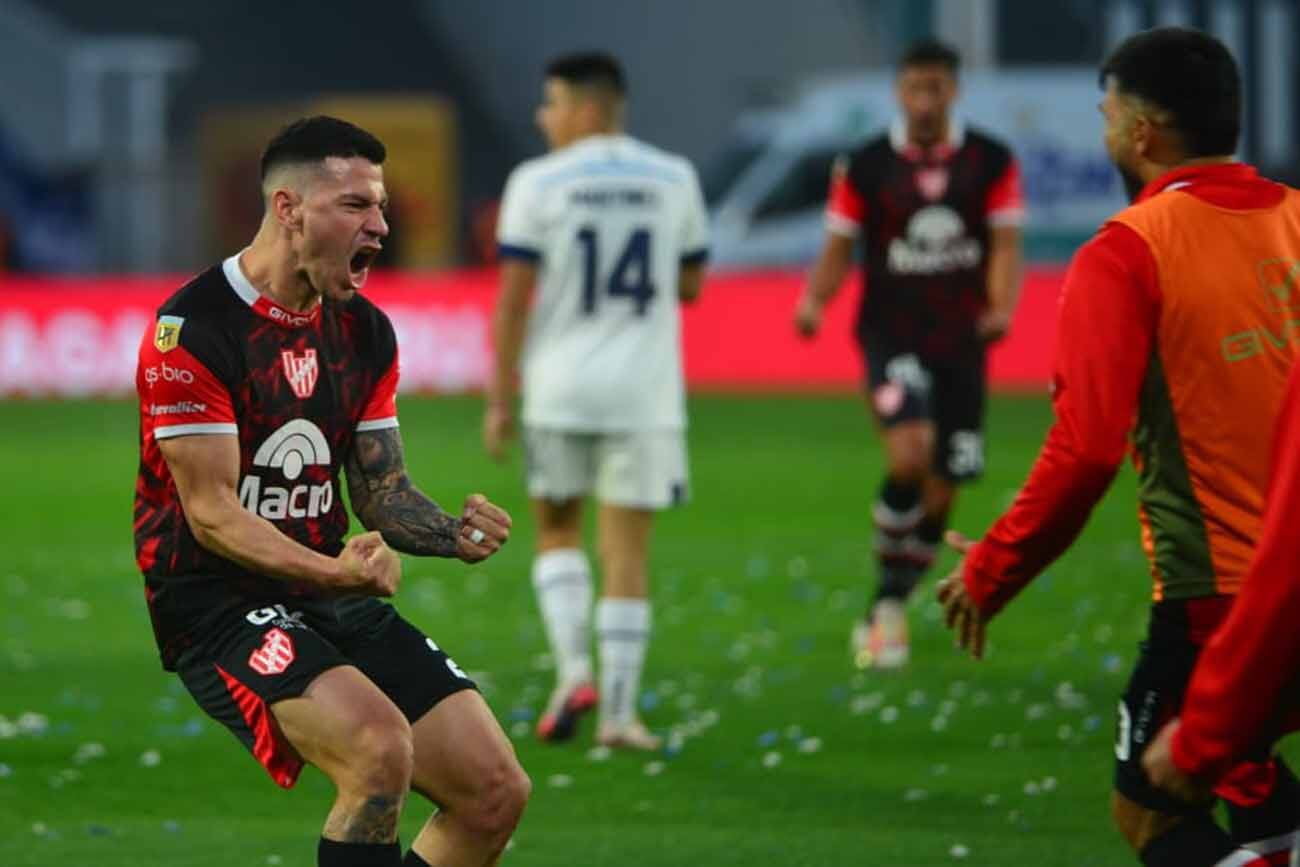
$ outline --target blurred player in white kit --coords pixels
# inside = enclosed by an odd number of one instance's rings
[[[688,485],[679,303],[698,296],[708,254],[708,220],[696,173],[689,162],[623,134],[626,81],[618,61],[606,54],[586,53],[561,56],[548,65],[537,119],[552,152],[518,165],[506,184],[498,230],[502,282],[494,322],[496,366],[488,388],[484,427],[485,448],[500,460],[514,431],[513,395],[516,370],[521,372],[523,436],[528,490],[538,531],[532,578],[557,670],[557,685],[536,728],[540,739],[559,742],[574,737],[580,716],[599,706],[598,744],[651,751],[661,743],[638,719],[636,703],[652,622],[646,563],[655,512],[686,500]],[[600,673],[597,690],[591,651],[593,580],[582,537],[582,506],[588,494],[595,495],[602,594],[594,609]]]

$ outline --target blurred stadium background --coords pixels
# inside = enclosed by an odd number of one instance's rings
[[[847,623],[867,598],[866,506],[880,469],[865,414],[850,396],[860,372],[847,336],[852,302],[841,298],[819,343],[801,345],[788,325],[802,271],[815,251],[831,159],[892,117],[891,62],[911,39],[933,34],[954,44],[964,57],[962,116],[1009,137],[1022,160],[1030,206],[1027,284],[1015,326],[992,360],[1001,395],[990,408],[990,477],[967,496],[956,523],[969,532],[984,527],[1015,491],[1045,429],[1056,293],[1067,256],[1123,199],[1101,145],[1095,67],[1110,45],[1156,23],[1198,25],[1224,38],[1242,63],[1248,95],[1243,157],[1283,181],[1300,179],[1300,10],[1294,0],[646,0],[636,2],[407,0],[373,3],[0,0],[0,480],[0,864],[306,864],[322,793],[282,798],[157,669],[130,552],[129,499],[135,460],[133,385],[136,346],[155,306],[181,279],[244,244],[258,220],[257,153],[276,126],[305,112],[335,113],[376,131],[389,145],[394,234],[369,291],[395,318],[403,355],[404,422],[417,478],[448,502],[470,487],[487,489],[522,514],[519,466],[494,467],[478,449],[474,399],[488,369],[495,207],[508,169],[543,147],[532,121],[545,59],[564,50],[599,47],[622,57],[631,79],[630,132],[697,161],[712,209],[717,272],[685,322],[698,501],[665,523],[653,567],[662,618],[642,701],[651,724],[678,731],[678,750],[658,761],[591,761],[586,746],[542,751],[526,735],[549,676],[526,580],[530,530],[486,570],[410,563],[402,603],[482,678],[491,701],[512,731],[538,789],[511,863],[576,863],[996,864],[1125,865],[1129,860],[1107,825],[1110,713],[1143,620],[1144,577],[1125,476],[1079,547],[995,632],[993,659],[979,668],[951,656],[926,594],[920,594],[917,662],[904,678],[871,679],[848,668]]]

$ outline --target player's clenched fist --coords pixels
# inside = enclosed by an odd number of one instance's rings
[[[399,557],[384,541],[380,533],[373,531],[354,536],[348,540],[343,551],[338,556],[347,576],[345,585],[339,589],[366,595],[387,597],[394,595],[400,582],[401,566]]]
[[[506,511],[493,504],[483,494],[473,494],[467,498],[462,514],[462,525],[458,541],[458,557],[468,563],[480,562],[493,554],[508,541],[512,520]]]

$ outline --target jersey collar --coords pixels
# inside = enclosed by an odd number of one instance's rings
[[[897,116],[891,124],[889,131],[890,144],[896,153],[911,161],[918,161],[924,158],[927,154],[941,160],[946,160],[964,145],[966,132],[965,127],[961,120],[955,117],[949,119],[947,139],[928,150],[909,141],[907,137],[906,124],[903,118]]]
[[[1218,164],[1185,166],[1173,169],[1160,176],[1145,186],[1134,202],[1140,202],[1152,197],[1163,191],[1182,189],[1204,181],[1222,184],[1245,183],[1256,179],[1259,175],[1254,167],[1240,162]]]
[[[222,270],[233,291],[256,313],[280,325],[293,328],[304,327],[314,324],[319,318],[321,307],[319,300],[308,313],[293,312],[272,301],[253,286],[244,273],[239,263],[239,253],[223,260]]]

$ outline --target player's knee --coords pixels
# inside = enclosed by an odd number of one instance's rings
[[[350,742],[347,752],[352,766],[353,784],[368,793],[404,793],[410,786],[414,765],[414,750],[411,728],[403,720],[398,723],[390,722],[374,723],[363,726]]]
[[[924,448],[919,447],[915,449],[897,449],[890,457],[890,464],[888,470],[890,479],[897,484],[909,486],[921,486],[926,480],[930,471],[930,456]]]
[[[459,812],[459,819],[468,830],[503,847],[520,821],[531,792],[531,780],[513,755],[503,759],[481,776],[472,799]]]

